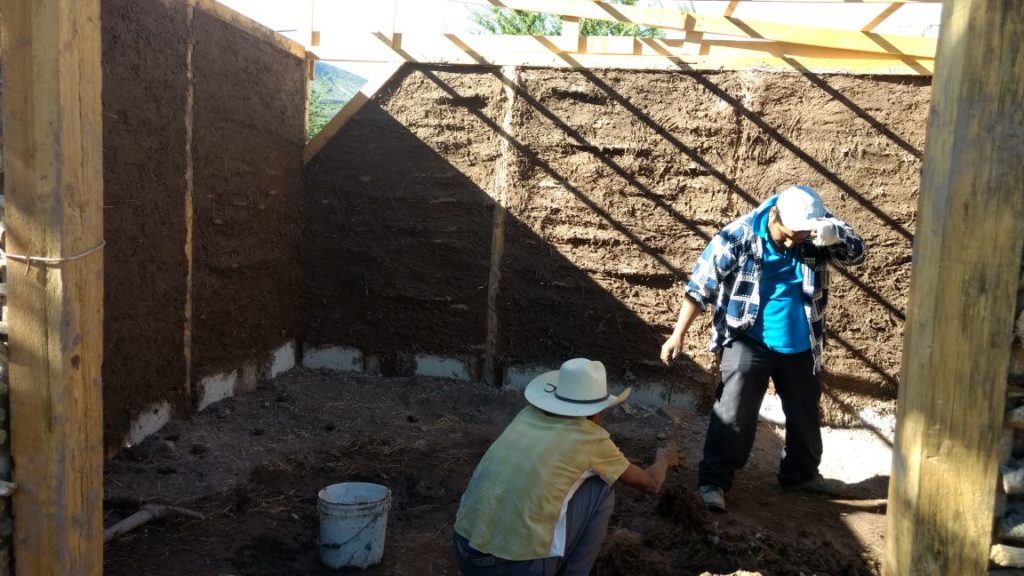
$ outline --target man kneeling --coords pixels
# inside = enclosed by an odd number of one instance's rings
[[[540,375],[527,386],[525,396],[530,405],[523,409],[485,453],[465,492],[456,518],[453,548],[460,570],[465,576],[504,575],[587,575],[594,563],[605,535],[615,499],[612,485],[616,480],[651,494],[659,492],[669,468],[680,464],[681,454],[673,445],[657,450],[654,464],[643,470],[626,459],[602,426],[605,411],[627,399],[630,389],[617,396],[608,393],[604,364],[580,358],[566,361],[559,370]]]

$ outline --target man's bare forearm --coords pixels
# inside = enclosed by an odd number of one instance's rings
[[[680,337],[686,334],[696,317],[700,315],[701,310],[697,303],[689,296],[685,296],[681,305],[679,315],[673,332],[673,336]]]

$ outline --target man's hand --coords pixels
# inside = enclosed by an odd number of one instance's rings
[[[829,246],[838,243],[840,240],[836,224],[826,218],[818,222],[818,228],[812,233],[812,243],[817,246],[822,247]]]
[[[681,465],[683,459],[681,450],[674,444],[670,444],[657,450],[655,460],[656,462],[663,461],[666,468],[670,469]]]
[[[666,366],[671,366],[682,353],[683,347],[683,337],[681,334],[673,333],[673,335],[669,337],[663,345],[661,349],[660,359]]]
[[[631,463],[619,478],[624,484],[650,494],[655,494],[660,490],[666,478],[669,469],[679,465],[682,461],[682,454],[675,444],[670,444],[657,450],[654,463],[644,470]]]

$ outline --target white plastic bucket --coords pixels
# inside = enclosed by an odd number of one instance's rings
[[[331,485],[319,491],[318,504],[320,519],[319,545],[322,564],[330,568],[353,567],[364,568],[379,563],[383,555],[388,513],[391,502],[391,494],[388,488],[379,484],[351,482]]]

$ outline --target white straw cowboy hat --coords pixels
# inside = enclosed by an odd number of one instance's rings
[[[567,416],[591,416],[619,404],[629,396],[631,388],[625,390],[617,396],[608,393],[605,367],[601,362],[580,358],[565,361],[559,370],[544,373],[532,380],[526,388],[525,397],[534,406],[550,413]]]

